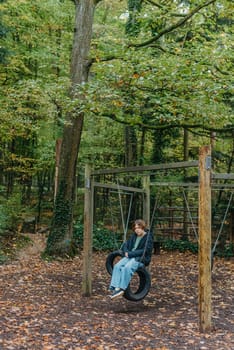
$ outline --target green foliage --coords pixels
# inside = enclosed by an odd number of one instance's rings
[[[4,254],[5,253],[1,251],[1,248],[0,250],[0,265],[1,265],[7,262],[8,261],[8,257]]]
[[[15,232],[17,231],[17,227],[21,219],[21,212],[22,208],[21,203],[21,199],[20,195],[12,195],[8,200],[3,197],[0,198],[0,236],[2,236],[6,235],[10,232]]]
[[[24,182],[39,171],[52,168],[54,164],[54,144],[59,130],[58,126],[62,118],[62,103],[60,109],[54,96],[55,90],[63,89],[67,92],[67,87],[64,89],[65,80],[64,75],[67,76],[69,71],[69,65],[63,62],[69,62],[70,44],[73,29],[71,20],[74,10],[74,6],[71,1],[36,1],[32,3],[28,1],[16,1],[9,0],[1,5],[3,19],[5,24],[10,28],[3,44],[0,37],[0,46],[6,45],[11,54],[6,65],[0,67],[0,83],[1,87],[0,98],[0,137],[1,141],[0,152],[4,171],[8,174],[13,174],[18,181]],[[55,80],[57,88],[53,88]],[[63,76],[63,79],[59,80],[59,76]]]
[[[141,23],[138,19],[138,17],[140,14],[142,7],[142,0],[128,0],[128,7],[129,13],[128,18],[126,24],[126,34],[130,36],[136,36],[138,35],[140,31]]]
[[[232,14],[233,10],[231,1],[221,0],[201,10],[187,22],[159,36],[157,40],[148,45],[141,45],[175,24],[205,1],[179,1],[144,2],[140,0],[118,1],[100,1],[96,10],[91,53],[89,58],[91,62],[89,83],[77,87],[78,91],[84,95],[86,99],[69,99],[70,77],[70,58],[74,20],[74,1],[49,0],[21,1],[9,0],[1,2],[0,35],[0,47],[11,52],[6,65],[0,65],[0,172],[4,174],[3,184],[10,176],[22,186],[31,181],[36,187],[37,175],[48,172],[48,177],[53,178],[55,141],[60,135],[65,123],[64,116],[69,112],[75,115],[81,111],[85,113],[85,118],[79,157],[79,176],[82,177],[82,165],[88,161],[92,161],[95,168],[124,166],[125,156],[125,144],[124,135],[125,125],[131,125],[136,133],[137,147],[136,156],[142,154],[141,164],[183,160],[183,131],[185,126],[189,132],[189,159],[198,159],[198,147],[210,142],[210,130],[217,130],[214,154],[215,170],[227,171],[231,166],[233,147],[233,87],[232,43],[233,29]],[[56,218],[61,226],[55,236],[61,240],[61,233],[65,234],[61,213]],[[8,214],[2,213],[2,226],[7,227]],[[67,250],[73,242],[64,240]],[[222,134],[222,129],[230,129]]]
[[[97,251],[112,251],[118,249],[119,249],[120,235],[103,227],[95,225],[94,224],[93,231],[93,249]],[[74,224],[73,236],[74,240],[77,247],[81,249],[82,249],[83,245],[83,234],[84,228],[83,224],[79,223]]]
[[[164,240],[161,240],[160,243],[162,249],[169,250],[174,251],[172,250],[177,250],[181,252],[190,251],[193,253],[197,253],[198,251],[198,244],[187,240],[179,240],[168,239]]]
[[[159,240],[161,248],[168,251],[172,251],[177,250],[181,252],[189,251],[195,254],[199,253],[198,252],[198,243],[192,242],[188,240],[183,240],[165,239],[161,239],[163,240]],[[215,255],[219,257],[229,258],[234,256],[234,244],[232,243],[227,243],[223,249],[218,247],[215,252]]]
[[[234,256],[234,244],[232,243],[228,243],[230,244],[225,244],[224,248],[220,249],[222,248],[217,247],[216,251],[216,255],[219,257],[229,258]]]
[[[0,9],[0,39],[4,39],[6,37],[8,30],[8,29],[4,24],[2,21],[2,17],[1,8]],[[7,55],[10,53],[8,51],[4,46],[0,45],[0,64],[5,64],[6,62]],[[1,0],[0,3],[0,4],[4,2],[6,0]]]
[[[16,252],[23,247],[28,244],[29,238],[18,234],[18,226],[22,220],[23,209],[21,203],[21,195],[13,195],[7,199],[2,196],[0,198],[0,264],[6,263],[9,259],[14,258]]]
[[[129,43],[126,37],[121,36],[120,27],[125,24],[118,12],[114,20],[119,19],[116,41],[110,51],[115,53],[113,59],[109,59],[103,47],[103,41],[109,45],[110,36],[115,36],[107,18],[102,32],[101,43],[95,38],[98,48],[98,60],[92,67],[94,78],[90,84],[90,102],[92,98],[92,108],[87,104],[87,113],[91,111],[95,116],[102,115],[124,124],[137,125],[140,129],[166,131],[176,129],[176,133],[171,133],[169,142],[165,139],[164,152],[164,162],[167,154],[176,152],[179,156],[175,160],[181,159],[183,154],[182,145],[183,145],[181,127],[186,126],[192,134],[196,130],[194,139],[191,135],[191,143],[197,148],[203,143],[209,142],[209,130],[230,128],[227,134],[231,140],[233,123],[232,116],[231,99],[233,95],[232,88],[232,66],[231,41],[232,25],[222,25],[222,18],[230,18],[231,12],[230,3],[224,0],[220,5],[215,4],[201,10],[187,22],[183,26],[179,26],[161,37],[153,45],[145,45],[142,50],[137,45],[175,24],[188,13],[201,5],[202,1],[189,4],[174,1],[160,6],[154,6],[150,3],[143,3],[141,7],[137,9],[137,23],[141,24],[141,32],[136,39],[131,39],[130,47],[126,48]],[[131,4],[138,3],[133,0]],[[126,15],[123,8],[122,13]],[[145,161],[153,158],[149,157]]]
[[[148,163],[156,159],[164,162],[168,159],[181,160],[183,152],[182,145],[181,124],[191,125],[190,132],[195,124],[200,124],[198,132],[204,136],[191,138],[191,146],[196,147],[208,141],[206,127],[222,128],[231,125],[231,60],[232,56],[230,41],[232,29],[230,19],[231,9],[229,2],[222,0],[219,6],[213,5],[201,11],[188,22],[165,35],[153,45],[140,49],[133,46],[152,36],[174,23],[203,1],[189,4],[175,1],[156,6],[152,3],[145,3],[140,0],[132,0],[127,2],[101,1],[96,9],[91,57],[93,61],[89,83],[81,87],[86,97],[85,101],[70,100],[67,94],[69,87],[69,63],[73,29],[74,13],[74,4],[70,1],[36,1],[32,2],[7,0],[2,6],[4,13],[4,21],[12,30],[8,33],[7,42],[9,49],[14,53],[6,67],[2,68],[0,78],[2,85],[0,118],[1,124],[0,137],[7,142],[13,140],[17,137],[36,139],[36,145],[26,146],[34,149],[33,156],[24,154],[18,162],[20,155],[16,154],[16,167],[29,172],[30,164],[34,164],[34,170],[53,164],[54,140],[60,135],[66,112],[83,110],[86,115],[79,159],[82,164],[92,159],[97,167],[122,165],[124,158],[124,128],[115,121],[137,126],[137,134],[138,144],[141,139],[143,130],[147,132],[142,163]],[[124,34],[126,27],[131,24],[133,30],[137,26],[138,37],[131,36],[131,40]],[[157,144],[155,135],[160,135],[160,150],[157,152]],[[218,139],[215,147],[222,149],[223,145]],[[226,144],[230,149],[230,143],[227,139]],[[31,161],[24,163],[24,157]],[[179,127],[173,133],[176,124]]]

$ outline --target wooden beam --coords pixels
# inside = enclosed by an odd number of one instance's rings
[[[186,188],[188,187],[195,188],[199,186],[199,183],[192,182],[188,183],[182,182],[152,182],[151,181],[150,186],[167,187],[175,187],[179,188],[182,187]],[[226,188],[230,189],[234,188],[234,184],[228,183],[223,184],[221,183],[212,183],[212,189],[222,189]]]
[[[165,182],[161,182],[157,181],[159,182],[150,182],[150,186],[167,187],[179,187],[177,188],[182,187],[198,187],[198,183],[196,182],[167,182],[163,181]]]
[[[93,224],[93,187],[91,179],[91,169],[90,165],[86,165],[85,170],[85,190],[84,201],[85,199],[84,208],[84,221],[83,254],[83,271],[82,288],[82,292],[84,296],[91,296],[92,290],[92,238],[93,234],[92,230]]]
[[[93,186],[95,187],[99,187],[112,189],[115,190],[121,190],[131,192],[136,192],[143,193],[144,191],[143,189],[131,187],[115,184],[106,184],[97,182],[93,182]]]
[[[163,164],[159,164],[144,166],[140,166],[121,168],[113,168],[98,170],[93,171],[91,175],[95,175],[114,174],[124,173],[135,172],[139,172],[157,170],[177,169],[182,168],[193,167],[197,167],[198,165],[198,161],[184,161],[186,162],[167,163]]]
[[[234,173],[223,173],[217,174],[213,173],[212,175],[212,179],[216,179],[227,180],[234,180]]]
[[[206,332],[211,330],[211,146],[205,146],[200,149],[199,154],[199,227],[199,319],[200,331]]]

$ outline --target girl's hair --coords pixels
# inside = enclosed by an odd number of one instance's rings
[[[146,228],[146,224],[144,220],[140,219],[138,219],[134,221],[133,226],[133,230],[134,230],[136,225],[140,226],[143,230],[144,229]]]

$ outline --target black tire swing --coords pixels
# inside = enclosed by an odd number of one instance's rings
[[[129,284],[123,295],[127,300],[134,301],[139,301],[143,299],[148,293],[150,289],[151,285],[151,277],[149,272],[145,267],[141,267],[137,269],[135,273],[138,275],[139,279],[139,284],[136,289],[132,290],[131,283],[131,281]],[[111,276],[113,270],[114,262],[117,258],[121,257],[122,259],[124,253],[120,250],[115,250],[117,251],[112,252],[107,256],[106,261],[106,267],[107,271]]]

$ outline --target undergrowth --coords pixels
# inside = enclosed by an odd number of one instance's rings
[[[120,248],[122,243],[123,234],[117,233],[100,226],[99,227],[94,225],[93,230],[93,249],[97,251],[111,251],[116,250]],[[163,239],[159,239],[161,249],[168,251],[178,251],[182,252],[189,251],[195,254],[199,253],[198,252],[198,243],[187,240],[183,240],[179,239],[176,240],[172,239]],[[76,223],[74,227],[73,236],[75,243],[78,248],[82,249],[83,245],[83,234],[84,228],[82,224]],[[215,255],[221,257],[229,258],[234,256],[234,244],[226,244],[223,248],[219,247],[216,248]]]

